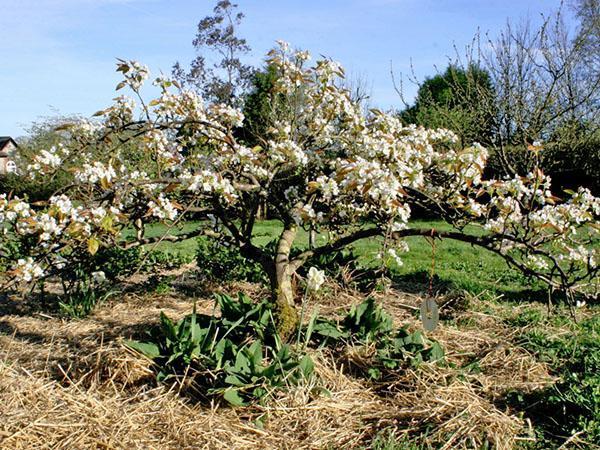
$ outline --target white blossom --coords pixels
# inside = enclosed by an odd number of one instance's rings
[[[106,276],[104,272],[102,271],[96,271],[91,273],[92,279],[93,279],[95,283],[100,284],[104,283],[106,280]]]
[[[316,292],[319,290],[325,281],[325,276],[324,271],[318,269],[314,267],[310,267],[307,277],[307,287],[309,291]]]

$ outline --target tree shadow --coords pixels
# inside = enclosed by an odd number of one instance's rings
[[[81,329],[73,327],[71,322],[59,322],[55,319],[42,317],[33,321],[20,319],[24,315],[16,315],[12,317],[0,318],[0,335],[5,335],[9,340],[0,353],[8,363],[16,363],[30,372],[42,372],[49,378],[65,386],[83,383],[102,383],[112,378],[119,364],[127,360],[127,351],[121,347],[120,339],[144,339],[148,331],[157,324],[158,318],[152,320],[130,323],[112,319],[95,317],[82,322]],[[143,385],[156,385],[155,379],[146,370],[144,380],[131,378],[125,372],[122,383],[124,388],[139,387]]]
[[[558,383],[541,390],[532,392],[510,391],[502,398],[495,402],[500,409],[508,409],[520,411],[528,419],[543,440],[543,445],[547,445],[551,448],[560,448],[572,436],[574,431],[581,428],[581,419],[590,413],[576,403],[564,398],[561,392],[569,387],[562,383]]]
[[[393,287],[401,291],[413,294],[422,294],[429,291],[430,281],[431,279],[431,290],[436,293],[441,294],[445,294],[456,289],[456,285],[450,281],[441,278],[436,274],[431,278],[430,273],[424,270],[420,270],[405,274],[390,273],[389,276]]]
[[[402,291],[414,294],[420,294],[427,293],[430,289],[430,281],[431,283],[431,291],[435,293],[444,295],[452,292],[461,291],[466,291],[474,295],[479,295],[483,293],[487,293],[499,297],[500,300],[517,303],[520,302],[546,302],[548,297],[547,289],[535,287],[523,287],[523,289],[515,290],[505,287],[500,286],[487,288],[483,286],[466,286],[450,279],[442,278],[436,274],[431,278],[430,273],[425,270],[418,270],[405,274],[391,273],[389,276],[395,288]],[[553,297],[553,302],[560,302],[564,301],[564,297],[556,294]]]
[[[60,296],[56,294],[50,293],[32,292],[27,295],[22,295],[15,291],[7,291],[0,293],[0,316],[8,315],[19,316],[30,316],[41,313],[55,314],[59,311]]]

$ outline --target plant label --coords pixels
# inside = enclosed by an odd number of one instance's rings
[[[426,331],[433,331],[437,326],[439,319],[439,312],[438,307],[436,301],[432,298],[427,298],[421,303],[420,308],[420,316],[423,326]]]

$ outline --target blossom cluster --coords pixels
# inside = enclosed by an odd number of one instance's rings
[[[70,152],[65,146],[59,143],[58,145],[51,147],[47,150],[42,149],[39,153],[33,156],[32,163],[27,165],[27,171],[32,178],[35,178],[39,176],[54,172],[63,163],[64,159],[68,157]]]
[[[121,211],[116,207],[105,208],[101,206],[88,207],[80,206],[74,207],[72,200],[65,195],[54,196],[49,199],[47,206],[44,210],[35,209],[26,202],[16,197],[10,199],[3,193],[0,197],[0,229],[5,240],[13,240],[25,239],[29,255],[14,262],[11,272],[16,279],[28,282],[34,281],[55,269],[61,269],[69,257],[81,251],[87,252],[92,247],[97,251],[96,243],[114,241],[118,236],[123,217]]]
[[[148,205],[151,215],[159,219],[165,220],[163,219],[173,220],[176,218],[178,213],[176,208],[170,200],[166,198],[163,194],[160,194],[156,200],[150,201]]]

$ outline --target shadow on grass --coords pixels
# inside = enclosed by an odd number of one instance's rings
[[[511,321],[515,327],[529,325],[528,329],[519,336],[517,343],[530,352],[539,360],[548,364],[554,374],[561,377],[557,383],[543,390],[535,392],[509,392],[503,401],[506,406],[522,411],[540,431],[542,444],[547,441],[549,445],[534,448],[557,448],[570,439],[581,444],[580,448],[596,448],[587,444],[600,442],[600,316],[593,314],[583,317],[581,321],[566,320],[558,331],[554,328],[557,318],[550,318],[550,326],[544,322],[544,318],[531,312],[524,311]]]
[[[547,302],[547,290],[540,287],[526,287],[516,290],[513,288],[503,287],[482,281],[471,280],[467,281],[457,281],[447,278],[435,274],[431,282],[432,292],[439,294],[445,294],[455,291],[466,291],[474,295],[479,295],[485,293],[495,297],[502,296],[502,300],[513,302]],[[420,270],[404,274],[400,274],[394,273],[390,274],[390,278],[395,288],[405,292],[420,294],[428,292],[430,283],[430,273],[425,270]],[[562,301],[558,297],[552,301]]]
[[[572,390],[572,385],[562,382],[539,391],[526,393],[517,391],[508,392],[505,398],[496,403],[499,408],[508,408],[522,412],[526,418],[530,420],[537,434],[537,443],[531,448],[538,449],[560,448],[572,436],[576,433],[581,433],[583,439],[587,438],[583,434],[585,430],[581,428],[582,422],[591,413],[580,404],[565,398],[565,391]]]

